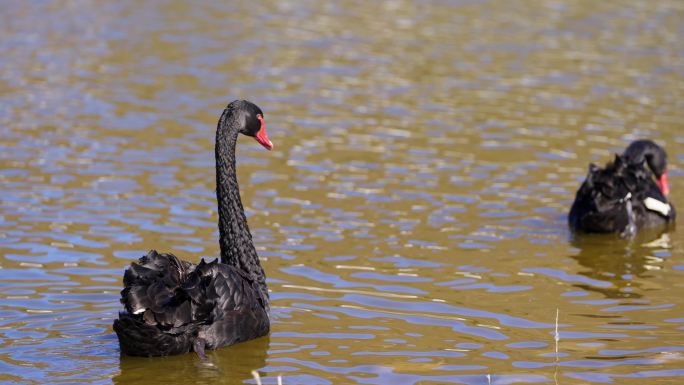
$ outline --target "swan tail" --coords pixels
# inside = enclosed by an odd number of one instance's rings
[[[121,293],[121,301],[129,313],[134,315],[142,313],[149,309],[156,313],[165,312],[176,299],[176,291],[185,281],[193,266],[188,262],[182,261],[172,254],[158,253],[152,249],[148,254],[140,258],[138,262],[131,263],[130,268],[126,270],[123,280],[124,288]]]
[[[152,250],[131,265],[123,275],[124,288],[121,292],[121,300],[125,309],[114,322],[113,327],[119,339],[121,352],[128,355],[147,356],[160,356],[184,353],[192,350],[192,344],[197,335],[198,325],[193,320],[190,304],[178,289],[186,281],[194,266],[190,263],[179,259],[173,255],[161,253]]]

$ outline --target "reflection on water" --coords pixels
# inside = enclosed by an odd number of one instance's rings
[[[682,295],[684,267],[681,229],[641,235],[630,242],[610,236],[571,237],[565,217],[589,162],[604,163],[635,138],[650,137],[665,145],[671,165],[672,202],[681,207],[684,148],[682,3],[676,0],[593,2],[443,0],[360,2],[207,2],[190,6],[181,2],[8,2],[0,18],[0,187],[0,383],[93,383],[246,383],[256,368],[271,385],[280,373],[288,384],[547,383],[681,383],[683,374]],[[253,141],[242,141],[238,148],[239,178],[249,222],[272,289],[272,334],[265,338],[211,353],[207,364],[193,355],[155,359],[120,357],[111,322],[117,316],[123,268],[153,247],[193,261],[218,255],[213,149],[215,122],[224,105],[235,98],[250,98],[263,107],[275,150],[267,155]],[[558,363],[554,341],[556,308],[559,312]]]
[[[572,245],[579,249],[579,253],[572,256],[585,270],[578,273],[598,282],[605,282],[605,285],[577,284],[581,289],[595,291],[603,294],[608,298],[642,298],[642,279],[647,281],[654,276],[649,272],[664,269],[666,258],[671,257],[671,246],[670,233],[661,231],[645,231],[633,240],[618,240],[614,236],[596,235],[577,235],[573,237]]]
[[[208,353],[206,362],[199,359],[195,354],[160,358],[120,357],[119,366],[120,371],[113,379],[114,384],[156,383],[166,384],[195,379],[194,383],[215,383],[240,384],[252,377],[251,371],[266,366],[267,351],[269,347],[269,337],[263,337],[239,345],[232,349],[222,349]]]

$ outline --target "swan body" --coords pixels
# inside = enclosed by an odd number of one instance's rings
[[[214,349],[263,336],[269,332],[269,297],[264,274],[251,238],[240,197],[235,170],[235,146],[239,133],[253,137],[269,150],[273,147],[266,134],[263,122],[263,114],[257,106],[247,101],[234,101],[227,106],[218,123],[216,138],[216,171],[221,259],[207,263],[203,260],[197,265],[181,260],[172,254],[151,251],[129,267],[124,274],[121,301],[125,309],[113,323],[122,354],[138,356],[162,356],[186,353],[192,351],[203,357],[205,349]]]
[[[675,209],[668,200],[669,188],[667,177],[667,156],[662,148],[650,140],[639,140],[632,143],[622,155],[616,155],[615,159],[602,168],[591,163],[589,173],[577,192],[575,200],[571,208],[568,218],[571,229],[584,232],[603,233],[617,232],[624,236],[633,236],[639,229],[663,226],[674,222],[676,215]]]

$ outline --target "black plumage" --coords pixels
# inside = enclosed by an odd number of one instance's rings
[[[574,230],[597,233],[617,232],[624,236],[630,236],[640,229],[663,226],[674,222],[676,215],[675,210],[666,197],[669,189],[667,179],[667,155],[661,147],[649,140],[640,140],[632,143],[622,155],[616,155],[614,161],[609,163],[603,169],[591,163],[587,177],[578,190],[568,217],[570,227]]]
[[[151,251],[127,269],[124,275],[121,301],[126,308],[112,326],[118,337],[122,354],[141,356],[162,356],[196,351],[200,356],[204,356],[204,349],[215,349],[262,336],[269,332],[269,299],[264,272],[255,249],[241,202],[235,169],[235,150],[238,134],[251,136],[268,149],[272,148],[263,124],[263,114],[258,106],[246,101],[234,101],[227,106],[218,122],[215,148],[221,260],[207,263],[203,260],[197,265],[179,259],[173,255]]]

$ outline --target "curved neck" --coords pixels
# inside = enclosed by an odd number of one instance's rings
[[[238,133],[238,122],[230,116],[230,112],[227,108],[217,125],[215,154],[216,160],[216,174],[219,223],[221,262],[233,266],[246,273],[259,285],[265,299],[268,300],[268,293],[265,281],[265,275],[254,246],[241,201],[235,166],[235,150]]]
[[[666,171],[667,163],[667,155],[663,149],[651,140],[639,140],[633,142],[625,151],[623,155],[627,158],[628,162],[632,164],[642,164],[644,161],[658,178]]]

